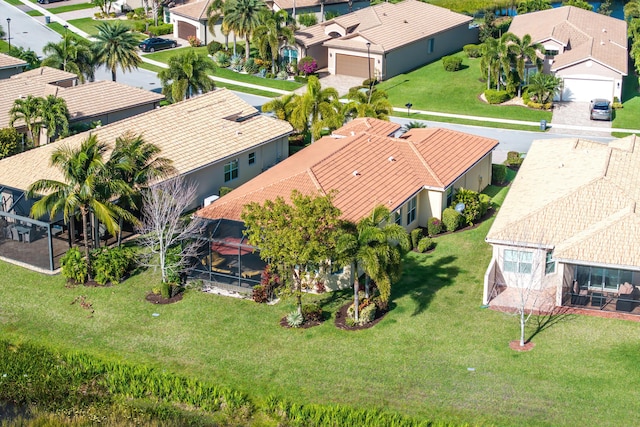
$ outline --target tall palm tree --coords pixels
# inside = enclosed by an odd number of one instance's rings
[[[288,16],[286,10],[280,10],[276,12],[268,12],[263,15],[263,24],[256,28],[253,35],[253,42],[257,45],[260,55],[264,60],[271,56],[272,69],[272,73],[276,74],[276,64],[279,57],[279,51],[281,46],[285,43],[294,43],[294,33],[292,29],[286,25]]]
[[[245,56],[248,61],[250,52],[250,43],[251,37],[256,28],[260,25],[260,18],[262,11],[266,10],[266,4],[261,0],[228,0],[224,13],[224,20],[227,24],[228,28],[240,37],[244,37],[245,41]]]
[[[347,98],[351,101],[345,105],[345,115],[356,117],[372,117],[384,120],[389,120],[389,115],[393,110],[393,106],[388,100],[388,95],[384,92],[374,87],[370,89],[355,87],[350,89]]]
[[[214,66],[212,61],[205,56],[197,54],[192,48],[183,54],[171,57],[168,62],[169,68],[161,71],[158,75],[163,86],[163,93],[170,102],[178,102],[199,93],[205,93],[214,89],[215,85],[213,81],[208,74],[214,72]]]
[[[292,112],[294,105],[294,101],[297,95],[292,94],[288,94],[281,97],[275,98],[262,105],[262,112],[273,112],[277,118],[281,120],[290,121]]]
[[[129,194],[130,190],[123,180],[107,177],[103,156],[107,148],[105,144],[99,142],[95,135],[91,135],[76,149],[66,146],[62,146],[54,151],[51,158],[51,164],[59,169],[62,173],[64,181],[45,179],[38,180],[29,187],[27,195],[32,198],[42,195],[44,196],[34,203],[30,213],[33,218],[38,218],[48,213],[51,219],[61,212],[66,223],[79,212],[82,219],[86,261],[88,266],[88,277],[91,278],[90,249],[90,234],[88,230],[88,223],[89,215],[93,214],[103,224],[110,233],[114,234],[118,228],[117,217],[121,216],[133,220],[132,216],[112,201],[114,197]]]
[[[296,97],[294,101],[294,106],[291,113],[290,122],[293,127],[301,131],[311,130],[312,140],[318,139],[323,128],[336,128],[342,125],[343,119],[340,114],[341,108],[339,101],[339,93],[333,88],[322,88],[318,78],[315,76],[310,76],[308,80],[306,92],[302,95]]]
[[[206,11],[207,21],[207,27],[213,36],[215,34],[215,27],[218,22],[223,18],[224,14],[225,0],[211,0],[208,6]]]
[[[39,135],[39,123],[41,110],[40,105],[43,99],[32,95],[29,95],[24,98],[19,98],[14,101],[14,103],[9,112],[10,117],[9,124],[10,126],[14,126],[15,122],[22,119],[27,130],[27,138],[36,145],[38,144],[37,139]]]
[[[380,293],[381,301],[386,304],[389,300],[392,282],[398,280],[400,272],[402,254],[409,250],[410,244],[408,234],[404,228],[390,220],[390,213],[386,207],[379,205],[372,210],[371,215],[360,220],[353,231],[344,233],[338,240],[337,251],[342,262],[347,261],[352,267],[354,274],[354,309],[355,319],[358,320],[359,292],[360,288],[359,271],[363,271],[365,275],[375,281]]]
[[[518,85],[519,97],[523,82],[526,85],[525,76],[525,68],[527,63],[535,65],[539,73],[542,69],[543,63],[537,54],[544,54],[545,52],[544,46],[540,43],[532,42],[532,38],[530,34],[525,34],[522,39],[514,35],[511,38],[511,49],[513,53],[517,72],[521,83]]]
[[[75,37],[68,33],[64,35],[62,41],[57,43],[49,42],[44,46],[43,51],[47,56],[42,62],[42,65],[70,72],[77,74],[81,82],[85,82],[86,79],[91,80],[94,74],[95,68],[94,54],[88,41]]]
[[[97,26],[98,33],[95,37],[96,57],[98,63],[106,65],[111,72],[112,76],[112,81],[116,81],[116,72],[118,66],[124,71],[131,71],[138,68],[142,61],[138,53],[138,42],[134,35],[130,32],[128,27],[119,22],[111,24],[104,22]]]
[[[499,56],[498,51],[498,41],[492,37],[488,37],[480,46],[481,57],[480,62],[481,71],[483,76],[487,81],[487,90],[491,87],[492,78],[498,75]]]
[[[69,113],[66,102],[63,98],[60,98],[53,95],[49,95],[43,98],[40,104],[40,108],[41,126],[44,126],[47,130],[47,136],[49,143],[53,137],[60,136],[64,136],[68,133],[69,125]]]

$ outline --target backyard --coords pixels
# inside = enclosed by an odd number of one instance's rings
[[[492,254],[484,239],[492,220],[474,229],[436,238],[437,249],[428,255],[411,253],[406,256],[403,278],[392,290],[392,310],[373,328],[355,332],[339,330],[333,324],[334,313],[350,296],[350,291],[316,296],[305,296],[305,300],[318,299],[332,318],[319,326],[300,330],[281,328],[278,320],[293,308],[293,300],[271,306],[189,290],[182,301],[169,305],[151,305],[144,297],[158,278],[152,272],[141,273],[114,287],[65,287],[63,277],[41,275],[1,261],[0,335],[8,340],[46,344],[59,349],[85,352],[110,360],[121,360],[153,366],[249,392],[252,399],[262,400],[271,393],[299,403],[338,403],[361,407],[376,407],[430,419],[485,425],[632,425],[630,416],[640,410],[640,394],[635,376],[640,358],[637,323],[583,316],[563,316],[552,319],[540,318],[543,326],[533,339],[536,345],[531,352],[519,353],[509,349],[508,342],[518,337],[518,321],[509,315],[481,308],[483,274]],[[490,187],[487,192],[500,204],[507,188]],[[83,295],[95,311],[92,315],[72,301]],[[535,329],[533,318],[528,336]]]

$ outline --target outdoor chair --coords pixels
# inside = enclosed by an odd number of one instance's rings
[[[27,231],[22,234],[23,240],[23,242],[28,243],[32,242],[31,241],[31,230],[30,230],[28,231]]]
[[[625,283],[620,286],[618,298],[616,302],[616,310],[621,311],[632,312],[636,305],[635,299],[636,299],[637,290],[636,287],[629,283]]]
[[[12,240],[16,241],[20,241],[20,235],[17,229],[13,228],[10,228],[11,236]]]

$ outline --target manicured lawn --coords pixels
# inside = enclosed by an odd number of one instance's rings
[[[44,15],[40,12],[36,10],[30,10],[26,12],[27,15],[32,16],[42,16]]]
[[[22,5],[23,3],[21,1],[17,0],[3,0],[7,3],[14,6]]]
[[[516,130],[533,131],[540,131],[540,126],[531,126],[502,123],[498,123],[487,121],[481,121],[446,117],[412,113],[408,116],[407,113],[401,113],[395,110],[392,115],[396,117],[400,117],[407,118],[411,120],[425,120],[466,125],[487,127]]]
[[[390,102],[396,107],[403,107],[408,103],[413,104],[412,109],[461,114],[538,122],[543,119],[551,122],[551,112],[535,110],[519,106],[497,106],[484,103],[478,97],[486,88],[486,84],[480,81],[479,59],[470,59],[463,54],[459,54],[463,59],[463,69],[456,72],[449,72],[445,71],[440,60],[408,73],[397,76],[381,83],[378,87],[388,93]]]
[[[78,19],[70,20],[68,22],[72,25],[85,32],[91,35],[96,35],[97,31],[96,27],[101,23],[105,22],[110,23],[108,22],[118,21],[124,25],[133,28],[133,21],[125,20],[95,20],[91,18],[82,18]]]
[[[58,14],[71,11],[89,9],[97,7],[94,4],[90,3],[79,3],[81,4],[67,5],[48,9],[48,12],[52,14]]]
[[[640,117],[640,95],[639,90],[638,79],[632,71],[629,76],[625,77],[623,88],[623,109],[619,109],[615,111],[615,118],[611,127],[625,129],[640,129],[640,123],[637,118]],[[614,135],[615,136],[625,136],[623,135]],[[630,67],[630,71],[634,68]]]
[[[191,291],[178,304],[157,306],[143,299],[159,278],[151,273],[142,273],[117,286],[105,288],[65,287],[63,278],[41,275],[0,261],[0,335],[10,340],[43,342],[59,348],[87,352],[111,359],[123,359],[147,364],[241,389],[258,400],[272,393],[289,398],[296,402],[340,403],[362,407],[380,407],[422,417],[483,425],[584,425],[615,426],[636,424],[633,419],[640,410],[640,391],[637,386],[637,368],[640,363],[639,323],[582,316],[559,316],[544,324],[533,340],[537,346],[530,352],[520,354],[509,349],[508,342],[518,337],[518,321],[509,315],[481,308],[483,274],[492,254],[484,240],[491,220],[470,231],[441,236],[433,253],[426,255],[408,254],[401,282],[393,287],[391,312],[374,328],[351,333],[334,328],[333,319],[308,330],[291,330],[279,327],[279,319],[293,308],[291,300],[272,306]],[[327,312],[333,313],[350,295],[350,291],[319,296]],[[83,295],[96,311],[92,314],[72,301]],[[507,189],[492,187],[487,190],[501,202]],[[529,336],[536,322],[535,317],[530,323]]]

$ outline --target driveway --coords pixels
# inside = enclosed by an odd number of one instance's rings
[[[343,75],[334,75],[327,73],[326,69],[319,71],[320,78],[319,78],[322,88],[326,88],[331,87],[336,89],[341,97],[347,94],[350,88],[356,86],[360,86],[364,79],[360,77],[347,76]],[[304,94],[306,91],[306,85],[294,91],[297,94]]]
[[[551,127],[548,132],[551,133],[567,133],[567,129],[560,129],[552,127],[555,124],[569,125],[584,128],[582,129],[572,129],[570,133],[578,135],[593,135],[595,130],[600,135],[605,135],[605,132],[600,132],[599,129],[611,129],[611,121],[595,121],[589,119],[589,102],[555,102],[551,123]],[[591,131],[587,128],[594,129]]]

